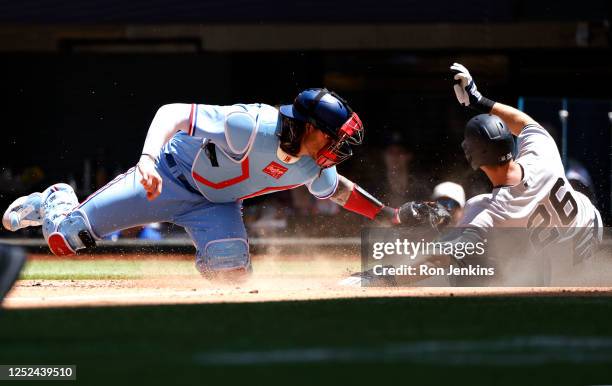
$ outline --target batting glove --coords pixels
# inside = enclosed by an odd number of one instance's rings
[[[495,102],[492,101],[486,98],[479,92],[473,79],[466,67],[458,63],[454,63],[450,68],[454,75],[454,91],[459,103],[466,107],[470,107],[482,113],[490,113],[491,110]]]

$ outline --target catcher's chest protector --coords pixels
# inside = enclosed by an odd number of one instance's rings
[[[193,162],[191,176],[199,191],[211,202],[231,202],[277,191],[291,189],[304,184],[309,184],[319,176],[320,169],[311,157],[290,157],[280,151],[278,134],[280,129],[278,111],[270,106],[259,104],[247,105],[221,106],[197,105],[194,123],[193,135],[202,137],[202,142]]]

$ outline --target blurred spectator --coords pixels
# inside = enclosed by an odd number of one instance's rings
[[[25,169],[21,177],[23,185],[27,189],[34,187],[41,183],[45,176],[44,172],[40,166],[32,166]]]
[[[305,186],[290,190],[291,203],[287,205],[292,209],[287,212],[292,214],[288,218],[288,227],[290,235],[298,235],[302,237],[324,237],[329,236],[331,232],[336,235],[344,235],[347,228],[354,226],[355,221],[361,221],[361,219],[353,219],[354,213],[343,210],[340,206],[328,199],[324,200],[316,199]]]
[[[291,205],[294,209],[297,216],[311,216],[314,212],[314,204],[313,197],[310,193],[304,186],[298,188],[290,190],[291,198]]]
[[[317,199],[304,187],[290,190],[291,197],[291,201],[289,204],[293,209],[297,216],[306,216],[319,215],[330,216],[338,214],[340,211],[340,206],[328,199],[323,200]]]
[[[265,195],[245,202],[243,211],[245,224],[250,234],[256,237],[277,237],[286,231],[288,224],[288,218],[291,214],[292,210],[291,205],[291,194],[288,192],[281,192],[274,195]]]
[[[340,206],[329,199],[321,200],[316,198],[315,205],[315,209],[317,214],[329,216],[334,216],[340,212]]]
[[[595,202],[595,195],[594,186],[590,175],[586,168],[579,162],[573,159],[570,159],[566,168],[566,177],[574,189],[588,197],[591,202]]]
[[[286,233],[289,225],[288,219],[291,214],[290,196],[289,192],[281,192],[277,198],[273,195],[267,196],[262,196],[256,199],[257,205],[250,201],[243,208],[245,226],[246,226],[250,237],[266,237],[270,238],[281,237]],[[276,254],[280,252],[280,247],[273,245],[261,245],[257,247],[257,251],[261,253]]]
[[[11,192],[20,191],[16,185],[17,184],[14,178],[12,170],[9,168],[2,168],[0,175],[0,193],[7,193]]]
[[[463,187],[457,183],[446,181],[448,182],[443,182],[435,186],[431,199],[437,202],[446,208],[451,214],[452,218],[449,225],[454,226],[460,220],[463,215],[463,209],[465,205],[465,193]]]
[[[107,172],[105,168],[101,166],[98,166],[95,173],[95,176],[94,181],[95,179],[94,191],[104,186],[105,185],[109,182],[109,177]],[[89,187],[86,188],[89,189]]]
[[[393,132],[387,146],[383,151],[383,156],[385,168],[385,186],[381,196],[386,205],[398,207],[407,201],[420,200],[427,198],[427,179],[418,176],[413,168],[414,153],[406,147],[401,136],[398,132]]]
[[[249,228],[252,232],[253,236],[264,237],[272,237],[277,236],[287,228],[287,216],[284,208],[274,203],[264,205],[256,220],[255,220],[249,224]]]

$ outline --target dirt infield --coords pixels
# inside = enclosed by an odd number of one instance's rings
[[[195,272],[191,258],[158,256],[141,258],[132,256],[111,256],[55,262],[48,257],[38,256],[31,258],[26,280],[19,281],[4,303],[5,308],[26,308],[174,304],[218,303],[229,302],[256,302],[370,297],[439,297],[462,296],[555,296],[559,295],[592,296],[612,296],[612,287],[563,287],[541,288],[517,287],[473,288],[431,287],[375,288],[345,287],[337,283],[359,269],[359,260],[354,256],[345,256],[332,259],[319,257],[273,256],[265,255],[254,258],[254,274],[250,280],[242,284],[212,283],[202,278]],[[47,272],[49,265],[62,267],[58,279],[39,276],[31,269],[38,264],[38,271]],[[67,279],[80,270],[88,273],[78,279]],[[117,278],[105,276],[110,267]],[[137,266],[133,265],[135,259],[140,259]]]
[[[529,288],[524,287],[466,288],[433,287],[413,288],[347,288],[336,285],[335,281],[309,280],[302,281],[275,279],[263,281],[255,280],[242,286],[214,286],[204,283],[202,279],[168,278],[162,280],[28,280],[20,281],[3,305],[8,308],[24,308],[127,305],[182,304],[234,302],[254,302],[369,297],[437,297],[460,296],[555,296],[559,295],[592,296],[612,296],[612,287],[573,287]]]
[[[21,280],[4,303],[6,308],[28,308],[51,307],[136,305],[214,303],[229,302],[255,302],[370,297],[438,297],[461,296],[553,296],[561,295],[590,296],[612,296],[612,287],[554,287],[548,288],[520,287],[468,288],[433,287],[407,288],[357,288],[338,286],[336,278],[323,279],[319,278],[288,279],[276,278],[255,278],[247,283],[236,285],[211,284],[201,278],[167,277],[154,279],[84,280]]]

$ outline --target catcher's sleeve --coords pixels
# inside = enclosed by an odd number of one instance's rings
[[[178,131],[188,132],[189,128],[189,119],[191,108],[189,104],[168,104],[159,108],[149,128],[143,148],[142,153],[154,159],[156,159],[163,145]]]
[[[332,197],[336,192],[339,186],[340,179],[335,166],[329,168],[323,169],[319,175],[308,183],[306,185],[309,191],[312,195],[318,199],[326,199]]]
[[[399,219],[397,215],[397,209],[386,206],[359,186],[341,175],[338,175],[338,185],[336,191],[330,198],[335,202],[344,208],[352,212],[360,214],[372,220],[378,220],[395,224],[399,224]]]

